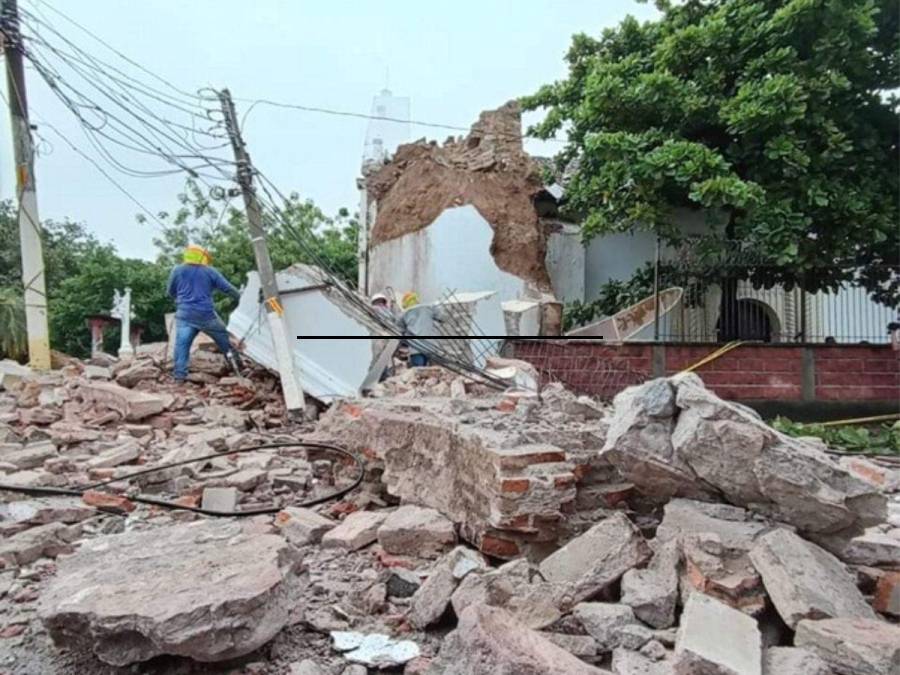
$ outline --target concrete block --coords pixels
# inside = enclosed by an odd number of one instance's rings
[[[235,511],[237,506],[239,493],[237,489],[232,487],[211,487],[203,489],[201,508],[221,512],[228,512]]]
[[[86,398],[96,404],[119,413],[126,421],[139,421],[143,419],[163,412],[172,402],[173,398],[168,395],[147,393],[124,388],[115,384],[103,382],[88,382],[81,389]]]
[[[319,543],[326,533],[337,526],[336,522],[319,514],[311,509],[299,507],[288,507],[278,513],[275,519],[275,524],[289,541],[296,546],[302,546]]]
[[[349,550],[358,550],[376,541],[378,528],[382,525],[387,515],[383,513],[360,511],[349,515],[336,527],[325,534],[322,538],[322,546],[327,547],[341,548]]]
[[[700,593],[693,593],[688,599],[682,615],[676,644],[675,671],[678,675],[761,675],[762,671],[761,636],[755,620],[721,602]]]
[[[115,467],[136,460],[140,455],[140,446],[134,441],[129,441],[122,445],[105,452],[87,461],[85,465],[89,468],[104,468]]]
[[[751,561],[759,572],[770,598],[784,621],[790,628],[796,628],[797,623],[803,619],[813,619],[845,617],[875,618],[875,614],[857,587],[855,579],[838,559],[823,549],[786,530],[776,530],[761,537],[750,554]]]
[[[854,675],[893,675],[900,672],[900,627],[878,620],[850,618],[804,620],[798,624],[795,636],[795,646],[804,648],[814,653],[831,666],[836,673]]]
[[[436,558],[456,544],[457,539],[454,524],[436,510],[412,505],[404,505],[389,515],[379,529],[377,534],[379,543],[385,551],[392,554],[431,558]]]

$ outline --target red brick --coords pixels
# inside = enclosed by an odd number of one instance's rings
[[[195,508],[199,507],[201,500],[200,496],[194,495],[184,495],[174,500],[173,503],[180,506],[184,506],[188,507]],[[280,515],[285,512],[280,512],[279,515]]]
[[[886,572],[878,581],[873,602],[874,608],[878,611],[885,614],[890,614],[896,617],[900,617],[900,572],[893,571],[891,572]]]
[[[896,359],[866,359],[864,368],[866,372],[879,373],[896,373],[900,372],[900,358]]]
[[[515,399],[505,398],[497,404],[496,409],[501,412],[508,413],[515,411],[517,407],[517,402]]]
[[[869,372],[865,373],[855,372],[827,372],[816,374],[816,385],[821,386],[895,386],[898,384],[897,376],[889,373],[881,373]]]
[[[123,514],[129,513],[135,509],[135,504],[125,497],[95,490],[88,490],[82,496],[83,502],[100,510]]]
[[[0,638],[11,638],[16,637],[24,633],[27,628],[27,624],[21,623],[14,623],[6,626],[2,629],[0,629]]]
[[[500,558],[513,558],[520,555],[520,551],[519,547],[515,542],[497,537],[488,534],[482,536],[479,548],[484,554]]]
[[[514,479],[503,479],[501,483],[501,493],[512,493],[521,494],[526,492],[529,490],[531,482],[528,478],[518,478]]]
[[[576,482],[576,476],[573,474],[568,474],[566,475],[560,475],[555,477],[554,482],[554,487],[557,489],[568,489],[574,486]]]

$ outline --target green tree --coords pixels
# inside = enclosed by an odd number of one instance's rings
[[[27,354],[27,338],[25,326],[24,300],[21,289],[13,286],[0,287],[0,358],[10,358],[21,361]]]
[[[89,314],[109,314],[114,291],[132,288],[132,307],[135,322],[144,324],[144,342],[167,340],[164,318],[165,313],[173,310],[173,305],[166,293],[168,269],[157,263],[119,257],[111,247],[100,247],[85,255],[80,261],[78,272],[59,283],[49,295],[49,307],[51,343],[56,349],[75,356],[87,356],[90,351],[90,337],[85,318]],[[114,353],[118,345],[118,331],[110,331],[106,348]]]
[[[687,0],[681,3],[657,2],[662,17],[642,24],[630,17],[597,39],[576,34],[568,55],[569,77],[523,99],[526,109],[546,109],[546,118],[531,131],[544,138],[566,129],[569,141],[557,161],[573,173],[567,188],[568,209],[583,219],[584,239],[607,233],[644,229],[656,232],[669,244],[685,240],[672,214],[680,206],[709,213],[710,234],[699,248],[713,259],[735,245],[767,264],[746,267],[745,274],[761,285],[800,284],[811,291],[833,288],[847,280],[862,284],[879,300],[893,305],[898,300],[898,281],[889,268],[900,263],[900,231],[898,227],[898,101],[892,92],[900,85],[898,3],[894,0]]]

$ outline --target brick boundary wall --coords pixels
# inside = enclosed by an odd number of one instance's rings
[[[791,401],[795,402],[894,403],[900,410],[900,354],[888,345],[798,345],[753,344],[740,346],[696,370],[710,388],[723,398],[741,401]],[[632,344],[613,345],[584,340],[513,340],[511,355],[534,364],[546,380],[559,380],[577,391],[608,399],[626,387],[653,377],[674,374],[706,357],[722,345],[712,344]]]

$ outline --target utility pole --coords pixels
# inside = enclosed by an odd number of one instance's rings
[[[234,152],[237,166],[237,179],[243,194],[251,240],[262,287],[264,304],[278,365],[283,393],[288,411],[303,414],[305,410],[305,401],[289,339],[287,325],[268,249],[262,221],[262,214],[253,183],[253,168],[241,135],[233,102],[229,91],[225,89],[218,93],[223,112],[226,126]]]
[[[22,59],[17,0],[0,0],[0,25],[7,68],[7,86],[13,141],[18,203],[18,226],[20,238],[22,274],[29,359],[30,366],[38,370],[49,370],[51,366],[47,304],[41,230],[38,213],[34,171],[34,150],[28,116],[24,71]]]

